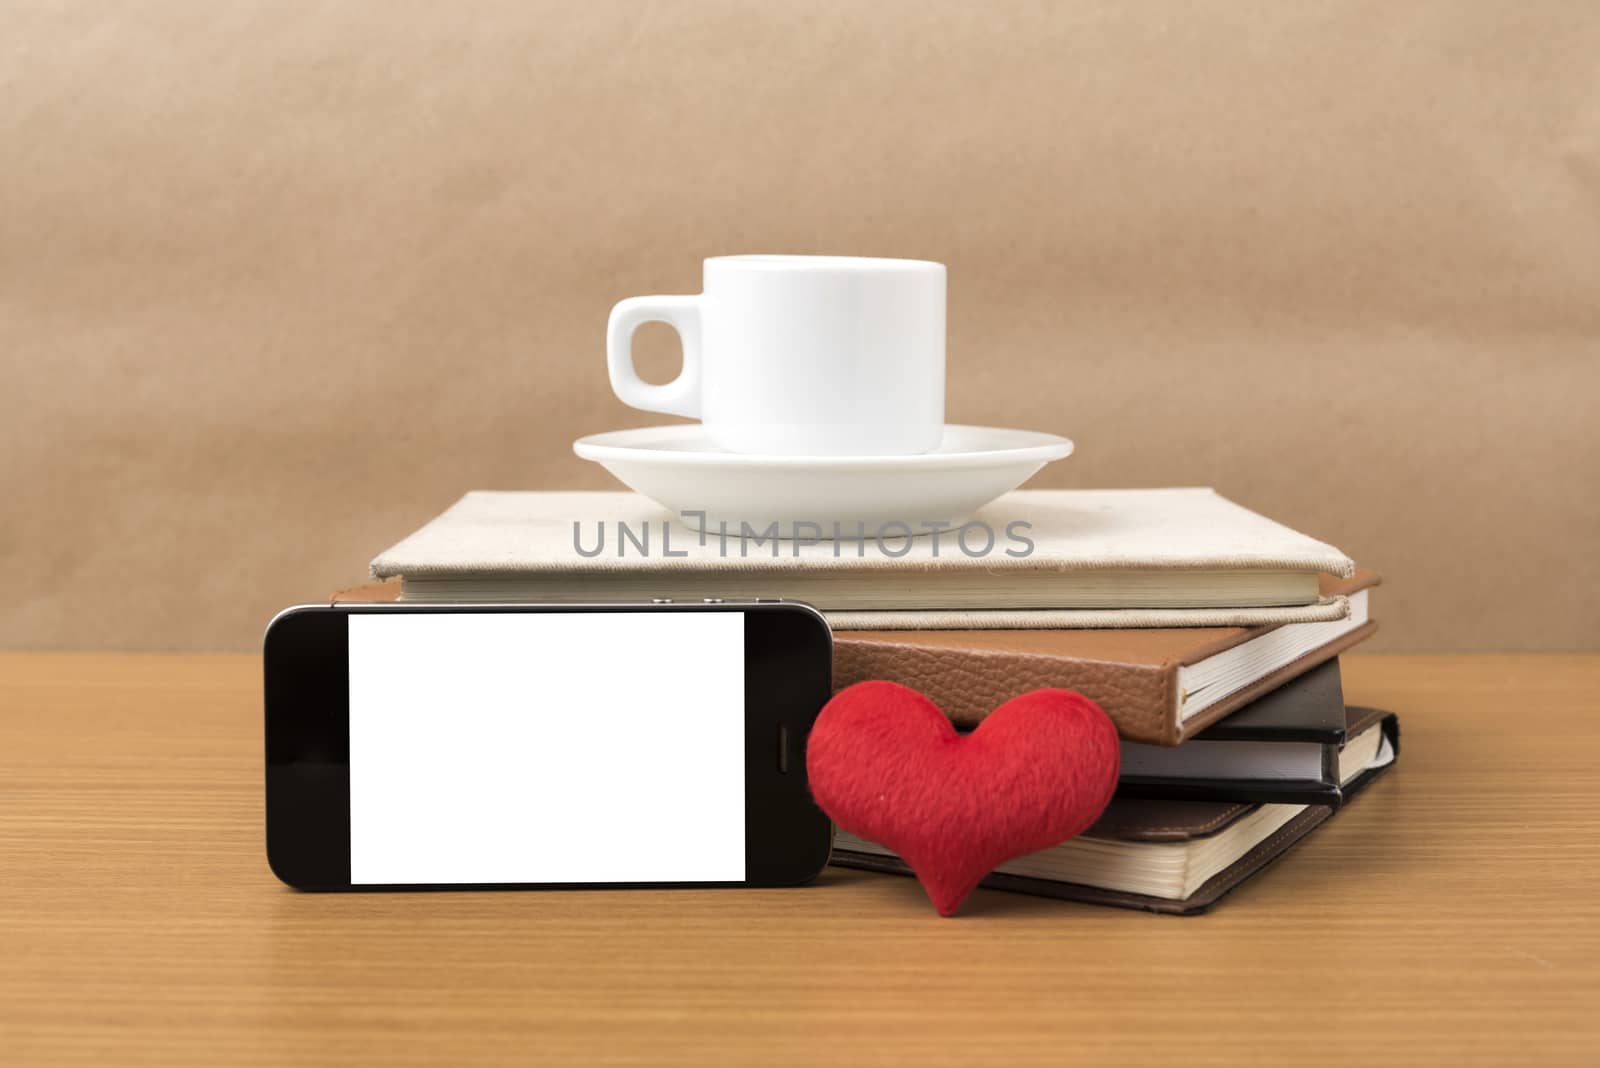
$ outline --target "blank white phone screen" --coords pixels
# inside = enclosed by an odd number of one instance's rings
[[[648,882],[742,881],[745,877],[744,614],[731,612],[352,613],[348,627],[351,880],[353,884]]]

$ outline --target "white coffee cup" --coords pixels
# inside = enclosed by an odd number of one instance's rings
[[[608,326],[608,368],[612,388],[624,403],[643,410],[700,418],[713,442],[729,452],[783,455],[903,455],[929,452],[940,444],[944,422],[946,268],[940,263],[913,260],[810,256],[755,255],[706,258],[702,294],[694,296],[652,296],[624,299],[612,309]],[[657,321],[671,324],[682,338],[683,366],[678,378],[662,386],[639,379],[632,360],[632,336],[640,324]]]

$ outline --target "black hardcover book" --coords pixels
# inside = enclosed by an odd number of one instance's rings
[[[1332,660],[1286,683],[1175,748],[1123,742],[1122,769],[1117,795],[1121,798],[1323,805],[1336,808],[1342,801],[1340,766],[1344,747],[1357,739],[1346,735],[1346,712],[1337,660]],[[1361,754],[1351,753],[1348,762],[1366,759],[1376,735],[1360,739]]]

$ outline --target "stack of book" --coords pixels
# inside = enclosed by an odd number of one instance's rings
[[[1239,506],[1208,489],[1017,491],[1000,498],[959,529],[931,522],[834,540],[780,541],[759,530],[693,529],[633,493],[474,492],[372,562],[373,577],[393,581],[340,594],[342,600],[380,597],[422,602],[794,599],[817,606],[835,629],[835,689],[869,679],[888,679],[922,690],[964,729],[1012,696],[1041,686],[1078,690],[1104,707],[1122,735],[1122,773],[1116,799],[1090,831],[1057,847],[1007,862],[984,882],[996,888],[1166,912],[1197,913],[1288,850],[1396,760],[1399,724],[1391,713],[1345,705],[1337,657],[1376,630],[1368,604],[1379,579],[1327,545]],[[907,870],[887,848],[840,831],[833,863],[885,871]]]

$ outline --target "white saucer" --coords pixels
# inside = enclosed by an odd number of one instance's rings
[[[1026,481],[1047,463],[1068,456],[1074,448],[1070,439],[1040,432],[948,424],[941,445],[930,453],[899,456],[839,456],[809,457],[739,454],[720,451],[699,424],[649,427],[590,435],[574,442],[576,455],[599,463],[630,488],[656,501],[693,529],[699,529],[699,517],[682,514],[704,512],[706,527],[715,531],[723,521],[734,532],[745,522],[759,532],[776,520],[782,537],[794,537],[796,523],[818,525],[823,539],[834,537],[833,524],[838,522],[843,537],[873,536],[883,524],[907,523],[914,533],[926,533],[923,522],[965,523],[977,509]],[[811,526],[801,526],[801,537],[818,536]],[[885,533],[903,534],[897,525]]]

